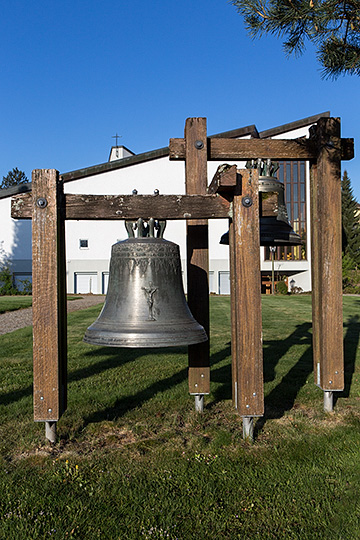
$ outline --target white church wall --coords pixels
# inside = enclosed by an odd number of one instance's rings
[[[0,262],[9,262],[11,269],[14,274],[15,280],[26,275],[26,278],[31,277],[32,265],[31,223],[31,220],[15,220],[11,218],[11,197],[0,199]]]
[[[153,194],[157,188],[161,194],[185,194],[185,171],[183,162],[171,161],[167,157],[149,161],[66,183],[65,188],[65,193],[92,194],[131,194],[134,188],[141,194]],[[97,292],[103,292],[104,274],[108,268],[112,243],[128,238],[123,221],[70,221],[66,223],[68,282],[68,292],[76,292],[74,274],[81,271],[86,261],[89,271],[97,272]],[[209,247],[210,271],[215,272],[212,268],[212,261],[216,260],[216,275],[214,275],[214,283],[218,283],[217,274],[219,270],[228,271],[228,247],[219,245],[221,235],[228,230],[228,219],[210,220],[209,227]],[[180,247],[180,252],[184,274],[186,274],[186,221],[168,220],[164,235],[166,239],[177,243]],[[218,167],[223,162],[209,162],[208,171],[208,181],[210,182]],[[88,248],[80,248],[80,239],[88,240]],[[215,292],[219,292],[217,284]],[[186,277],[184,281],[186,287]]]

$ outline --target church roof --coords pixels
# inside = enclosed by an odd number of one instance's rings
[[[68,182],[114,170],[165,157],[169,155],[169,146],[139,154],[136,154],[125,158],[64,173],[61,173],[61,177],[64,182]],[[314,124],[322,117],[329,117],[331,112],[327,111],[263,131],[258,131],[255,125],[251,125],[240,128],[211,135],[210,138],[236,138],[248,136],[255,138],[268,138]],[[0,190],[0,199],[12,196],[21,193],[31,191],[31,183],[27,183]]]

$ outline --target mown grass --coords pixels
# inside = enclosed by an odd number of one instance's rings
[[[17,296],[0,296],[0,314],[6,312],[13,311],[33,306],[32,305],[32,296],[26,295],[28,296],[15,295]],[[68,296],[66,300],[74,300],[81,299],[81,296]]]
[[[52,448],[44,443],[44,427],[32,421],[31,328],[0,336],[1,357],[0,368],[0,538],[33,539],[57,538],[104,539],[254,539],[360,539],[359,504],[360,467],[359,298],[344,297],[344,335],[346,366],[346,388],[339,394],[334,414],[323,413],[322,393],[313,383],[311,348],[311,296],[263,297],[265,416],[256,422],[254,445],[242,440],[241,420],[234,411],[231,402],[230,312],[228,298],[211,298],[212,339],[211,344],[211,394],[205,398],[204,415],[195,414],[193,399],[187,395],[187,349],[125,350],[94,347],[82,343],[82,336],[99,311],[99,306],[69,314],[69,407],[58,424],[59,442]]]
[[[31,307],[32,303],[32,296],[26,295],[28,296],[21,296],[15,295],[17,296],[0,296],[0,314],[8,311],[12,311],[24,308]]]

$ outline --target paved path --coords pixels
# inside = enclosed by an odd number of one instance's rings
[[[2,335],[19,329],[28,326],[32,325],[32,307],[0,314],[0,335]],[[67,311],[70,312],[86,308],[104,302],[106,296],[100,295],[87,295],[82,298],[77,300],[72,300],[67,302]]]

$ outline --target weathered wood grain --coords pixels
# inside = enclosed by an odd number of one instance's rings
[[[352,138],[342,138],[341,141],[341,160],[351,160],[353,159],[355,155],[354,146],[354,139]]]
[[[208,188],[208,193],[233,193],[236,185],[236,181],[237,169],[236,165],[231,166],[226,164],[219,166]]]
[[[321,244],[319,235],[321,224],[319,223],[320,215],[318,207],[318,194],[319,196],[317,173],[317,162],[315,161],[310,164],[310,218],[311,246],[318,246],[316,251],[311,247],[311,270],[312,292],[312,336],[313,358],[314,382],[320,387],[320,361],[321,353],[319,340],[321,332],[321,312],[323,308],[321,304],[322,297],[321,292],[320,255],[319,248]]]
[[[192,220],[187,221],[187,268],[188,290],[188,304],[193,315],[198,322],[203,325],[209,338],[209,297],[208,274],[209,263],[208,246],[208,225],[206,220]],[[186,146],[185,151],[186,159],[185,163],[186,191],[187,195],[205,195],[207,191],[207,141],[206,118],[191,118],[186,120],[185,131]],[[209,341],[203,343],[189,346],[188,350],[189,358],[189,394],[210,394],[210,386]]]
[[[245,160],[261,158],[270,158],[276,160],[307,160],[316,159],[317,155],[317,151],[316,146],[311,139],[300,138],[295,140],[289,139],[237,139],[215,138],[208,138],[208,160]],[[184,139],[174,138],[170,140],[170,160],[185,160],[185,143]],[[348,160],[354,157],[354,140],[349,138],[347,139],[342,139],[341,146],[342,152],[341,159]]]
[[[241,184],[238,191],[233,200],[233,228],[231,232],[232,252],[231,272],[236,275],[231,278],[232,294],[235,300],[232,308],[233,324],[236,329],[236,357],[234,361],[234,368],[236,372],[237,400],[237,410],[241,416],[262,416],[264,412],[263,378],[262,328],[261,305],[260,243],[259,211],[258,172],[253,170],[251,181],[249,171],[241,170]],[[251,205],[247,207],[245,199],[250,199]]]
[[[234,225],[232,220],[230,220],[229,227],[229,255],[230,277],[230,287],[231,295],[230,293],[231,313],[231,354],[232,362],[231,366],[232,384],[232,401],[236,410],[238,407],[237,401],[238,397],[237,393],[238,383],[237,373],[238,357],[238,345],[237,341],[238,331],[238,324],[237,317],[238,313],[237,309],[236,284],[236,276],[235,253],[236,249],[234,235]],[[241,190],[241,180],[239,180],[239,187]]]
[[[34,421],[57,421],[66,408],[66,372],[67,368],[66,307],[66,285],[65,240],[64,221],[60,214],[62,192],[61,185],[58,181],[58,172],[54,170],[34,170],[32,176],[32,235],[33,257],[32,283],[33,291],[33,356],[34,378]]]
[[[227,200],[217,195],[135,195],[91,195],[65,194],[63,213],[66,219],[79,220],[104,220],[137,219],[141,216],[144,220],[153,217],[160,219],[186,219],[193,218],[200,219],[221,218],[228,217],[230,204]],[[31,193],[18,195],[12,198],[12,210],[11,214],[13,218],[32,219],[32,210]]]
[[[344,387],[343,328],[342,303],[342,249],[341,204],[341,157],[340,118],[321,118],[317,125],[315,138],[318,150],[317,166],[313,169],[311,179],[311,215],[313,272],[312,280],[313,300],[313,317],[315,381],[325,391],[341,391]]]

